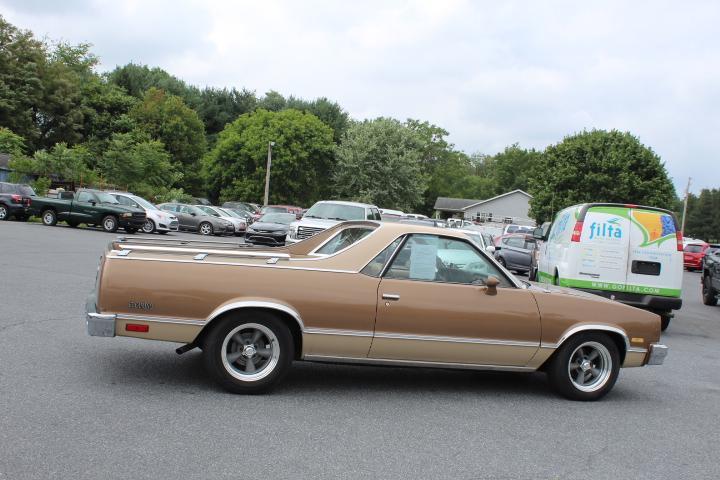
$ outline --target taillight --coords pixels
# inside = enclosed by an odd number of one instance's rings
[[[573,242],[580,242],[583,226],[583,222],[581,221],[577,221],[573,230],[571,240]]]
[[[15,203],[21,203],[22,201],[22,196],[17,194],[12,194],[11,197],[12,202]]]
[[[683,237],[682,232],[678,231],[676,231],[676,233],[677,251],[683,252],[682,251],[684,250],[683,245]]]
[[[132,324],[128,323],[127,325],[126,323],[126,331],[145,333],[149,332],[149,327],[148,325],[138,324]]]

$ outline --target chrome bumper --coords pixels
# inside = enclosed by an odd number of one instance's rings
[[[668,352],[668,347],[663,344],[651,344],[649,350],[649,354],[648,358],[647,365],[661,365],[663,364]]]
[[[92,336],[107,337],[115,337],[115,325],[116,315],[112,314],[102,314],[97,312],[94,294],[91,294],[86,301],[86,328],[88,335]]]

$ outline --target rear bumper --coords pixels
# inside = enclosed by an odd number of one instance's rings
[[[668,347],[663,344],[651,344],[649,350],[647,365],[662,365],[668,353]]]
[[[86,302],[86,331],[89,336],[108,337],[115,337],[115,327],[116,315],[112,314],[102,314],[97,312],[95,300],[95,295],[91,293]]]
[[[683,264],[684,267],[688,268],[695,268],[697,269],[702,268],[702,259],[684,259]]]
[[[668,297],[653,295],[631,293],[602,290],[579,288],[580,290],[615,300],[622,303],[636,307],[645,309],[661,311],[676,310],[680,309],[682,305],[682,299],[677,297]]]
[[[8,204],[3,203],[7,209],[9,216],[24,216],[30,214],[30,209],[27,205],[10,203]]]

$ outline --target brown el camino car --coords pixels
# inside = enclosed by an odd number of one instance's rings
[[[104,337],[123,336],[183,343],[178,353],[201,347],[208,372],[229,392],[258,393],[278,383],[294,360],[341,363],[515,371],[522,372],[545,371],[553,388],[566,397],[578,400],[596,400],[608,393],[616,382],[620,368],[663,363],[668,348],[660,343],[660,318],[656,315],[597,296],[557,287],[541,287],[517,280],[461,231],[407,224],[357,221],[342,223],[301,242],[283,248],[247,247],[230,242],[163,240],[122,237],[112,242],[99,264],[96,288],[87,301],[87,330],[90,335]]]

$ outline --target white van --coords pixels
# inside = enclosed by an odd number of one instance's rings
[[[681,292],[683,269],[683,252],[682,237],[675,214],[667,210],[644,206],[601,203],[590,203],[569,207],[559,212],[549,229],[540,227],[533,232],[535,237],[544,240],[538,255],[537,278],[540,282],[576,288],[654,312],[661,316],[663,331],[668,327],[673,311],[682,307]]]

